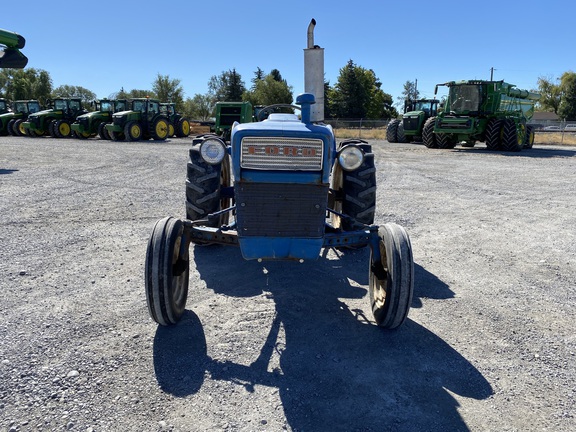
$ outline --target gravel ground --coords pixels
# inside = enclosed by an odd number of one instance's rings
[[[154,222],[167,215],[184,216],[184,184],[189,138],[165,142],[123,143],[0,136],[0,431],[9,431],[469,431],[543,431],[566,432],[575,430],[576,364],[575,308],[576,252],[576,147],[544,146],[514,154],[489,152],[482,146],[473,149],[431,150],[419,145],[374,141],[379,187],[376,223],[395,222],[403,225],[411,236],[415,262],[415,294],[409,318],[400,329],[387,333],[374,325],[367,300],[369,250],[325,250],[315,263],[245,262],[235,247],[191,247],[191,291],[183,320],[176,327],[160,328],[149,318],[145,300],[143,274],[146,245]]]

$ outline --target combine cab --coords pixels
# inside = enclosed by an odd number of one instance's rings
[[[535,102],[541,98],[539,94],[516,88],[513,84],[509,84],[502,81],[471,81],[450,82],[436,85],[435,95],[439,86],[448,86],[449,92],[444,110],[435,117],[428,119],[424,126],[423,135],[423,141],[426,147],[431,148],[452,149],[459,143],[468,147],[473,147],[477,141],[485,142],[489,150],[519,151],[524,148],[532,148],[534,140],[534,132],[532,127],[526,123],[533,117]]]
[[[124,99],[116,100],[103,99],[93,102],[96,110],[82,115],[78,116],[75,121],[71,126],[74,136],[81,139],[84,139],[98,135],[103,139],[111,139],[106,133],[105,125],[112,121],[112,116],[114,112],[125,111],[128,107],[128,102]]]
[[[63,138],[70,137],[72,132],[71,125],[78,116],[87,113],[87,110],[83,108],[81,98],[57,98],[49,102],[52,108],[34,113],[29,115],[28,118],[22,125],[26,135],[31,137],[42,136],[47,134],[54,138]]]
[[[23,136],[25,133],[22,123],[27,120],[29,115],[40,111],[40,103],[36,100],[20,100],[14,102],[12,105],[12,111],[0,115],[0,135],[4,135],[8,134],[14,136]]]
[[[323,65],[323,50],[310,41],[305,53],[305,73],[314,75],[315,85],[305,84],[307,92],[298,96],[296,104],[283,107],[301,110],[301,117],[288,113],[271,113],[264,121],[230,122],[229,143],[223,136],[211,135],[195,140],[189,151],[186,184],[186,220],[168,216],[156,222],[149,240],[145,262],[145,292],[151,318],[160,325],[176,324],[184,312],[187,300],[190,272],[189,245],[217,244],[237,246],[246,260],[288,260],[297,262],[318,260],[322,248],[369,247],[371,251],[367,268],[368,272],[370,305],[376,324],[385,329],[395,329],[404,322],[409,311],[413,289],[414,268],[410,241],[405,229],[393,223],[374,226],[376,198],[376,170],[371,145],[362,140],[347,140],[337,144],[332,128],[323,122],[323,107],[319,108],[314,105],[323,95],[324,83],[323,68],[313,67],[306,61],[311,55]],[[262,109],[265,113],[280,106],[275,105]],[[241,106],[232,116],[242,117]],[[320,92],[318,100],[310,86]],[[253,117],[246,107],[246,119]]]
[[[399,143],[417,141],[421,141],[423,128],[426,120],[433,116],[437,116],[439,100],[435,99],[420,99],[415,101],[405,100],[403,119],[395,119],[390,121],[387,127],[386,134],[387,141],[391,143]]]

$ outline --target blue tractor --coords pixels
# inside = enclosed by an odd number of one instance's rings
[[[347,140],[337,145],[331,126],[310,122],[310,108],[314,101],[314,95],[306,93],[299,96],[296,102],[301,110],[301,119],[295,114],[272,113],[265,121],[233,125],[229,144],[216,135],[208,135],[194,144],[189,151],[186,188],[187,218],[183,220],[168,216],[156,222],[148,243],[145,267],[145,288],[150,317],[160,325],[176,324],[185,310],[189,283],[189,244],[219,244],[239,246],[243,257],[248,260],[317,260],[322,248],[341,247],[370,247],[369,278],[370,303],[376,324],[390,330],[401,325],[407,316],[412,298],[414,271],[411,243],[405,229],[395,223],[373,226],[376,200],[376,180],[374,158],[370,145],[360,140]]]
[[[408,315],[413,291],[414,269],[412,249],[409,237],[404,228],[394,223],[374,226],[376,199],[376,169],[371,146],[363,140],[347,140],[337,144],[332,127],[323,123],[323,50],[313,43],[312,30],[315,23],[313,19],[309,27],[308,49],[305,53],[305,92],[297,97],[296,105],[276,105],[260,109],[255,122],[233,122],[230,132],[226,137],[210,134],[195,138],[189,152],[186,185],[186,219],[166,217],[156,222],[147,246],[145,269],[145,290],[150,317],[162,326],[177,324],[185,309],[189,285],[189,248],[191,243],[196,245],[215,244],[238,246],[245,260],[317,260],[323,248],[357,248],[369,246],[371,252],[368,266],[370,303],[375,321],[381,328],[394,329],[401,325]],[[293,113],[295,108],[300,110],[300,117]]]

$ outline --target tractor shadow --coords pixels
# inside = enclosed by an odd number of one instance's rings
[[[195,264],[201,278],[215,294],[236,297],[260,296],[263,292],[274,301],[275,317],[262,341],[259,355],[249,365],[237,364],[233,352],[225,362],[208,357],[203,325],[195,314],[188,309],[179,324],[171,328],[158,327],[154,342],[154,364],[157,380],[162,390],[180,398],[199,391],[205,379],[230,381],[253,391],[256,384],[278,388],[287,423],[294,430],[366,431],[377,430],[411,431],[416,430],[469,430],[458,412],[459,403],[450,393],[479,400],[489,397],[493,392],[489,383],[472,364],[437,336],[409,318],[402,327],[394,331],[383,331],[373,323],[367,295],[369,249],[340,252],[338,259],[327,259],[324,255],[314,262],[305,263],[244,261],[237,248],[215,247],[196,247],[191,267]],[[447,285],[416,264],[413,307],[422,307],[421,298],[449,299],[453,294]],[[364,303],[360,309],[350,308],[342,299],[363,299]],[[269,366],[271,355],[279,356],[280,369],[269,372]],[[285,340],[278,340],[282,330]]]
[[[497,150],[491,150],[485,147],[478,147],[471,148],[457,147],[450,151],[463,154],[468,153],[486,153],[508,157],[515,157],[534,158],[541,159],[561,157],[576,157],[576,150],[541,147],[534,147],[531,149],[525,149],[519,152],[508,152]]]
[[[11,174],[15,172],[16,172],[20,171],[16,169],[4,169],[0,168],[0,175],[7,174]]]

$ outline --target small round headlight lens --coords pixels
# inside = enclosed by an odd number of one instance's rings
[[[362,164],[364,160],[364,152],[358,147],[354,145],[347,145],[341,149],[338,156],[338,160],[340,165],[344,170],[349,171],[353,171],[359,168]]]
[[[221,140],[217,139],[209,139],[200,144],[200,154],[203,160],[209,164],[214,165],[219,164],[224,158],[226,154],[226,148],[224,144]]]

